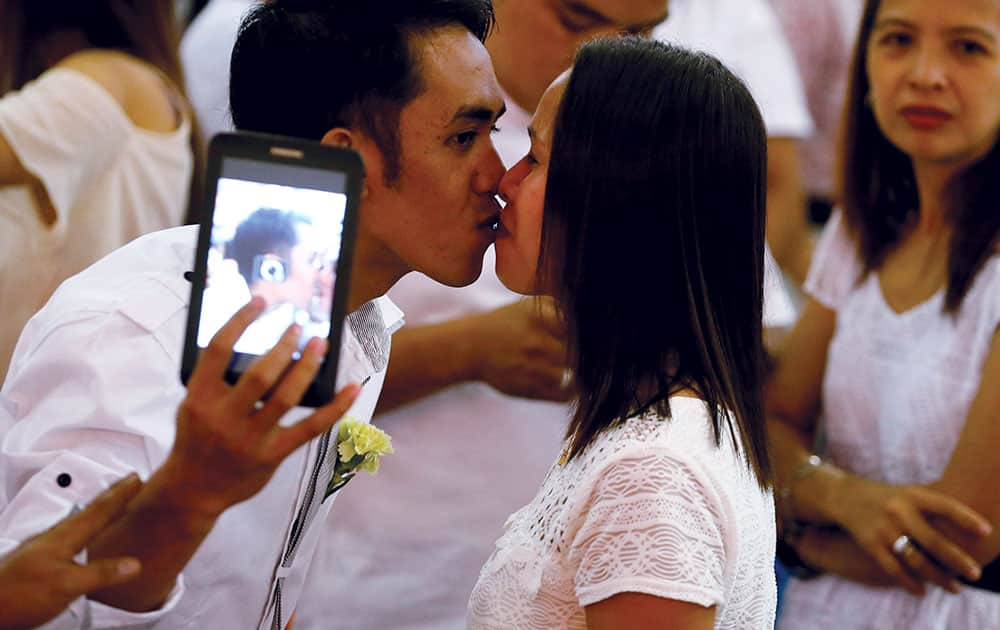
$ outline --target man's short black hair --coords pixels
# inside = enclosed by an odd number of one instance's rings
[[[289,261],[292,248],[298,244],[299,238],[296,228],[297,223],[308,223],[308,219],[300,215],[272,208],[260,208],[252,213],[237,226],[233,237],[226,247],[226,257],[235,259],[240,273],[246,281],[248,286],[252,286],[254,281],[254,262],[257,256],[273,254]]]
[[[230,107],[234,124],[238,129],[320,140],[329,129],[340,126],[359,130],[372,138],[385,158],[385,183],[390,186],[402,173],[398,127],[401,109],[423,91],[418,62],[409,43],[412,36],[452,24],[464,27],[483,42],[494,24],[492,0],[278,0],[261,5],[250,12],[241,25],[231,60]]]

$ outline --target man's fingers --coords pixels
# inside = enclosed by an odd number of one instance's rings
[[[251,366],[240,378],[233,390],[234,402],[239,413],[249,413],[261,399],[279,383],[293,361],[293,357],[298,348],[302,329],[297,324],[293,324],[285,332],[274,347],[263,356],[255,361]]]
[[[213,337],[209,345],[201,352],[198,363],[188,384],[189,390],[194,384],[195,388],[202,383],[215,383],[222,379],[231,360],[234,346],[244,332],[262,312],[267,304],[261,297],[254,297],[239,310]]]
[[[123,583],[133,579],[141,573],[141,564],[138,559],[130,557],[120,557],[100,560],[81,566],[72,568],[63,579],[62,589],[66,594],[80,596]]]
[[[285,372],[261,409],[254,415],[254,419],[260,426],[265,428],[274,425],[290,409],[298,405],[315,376],[325,355],[328,343],[325,339],[312,338],[303,349],[301,359]]]
[[[341,390],[329,404],[322,407],[306,418],[290,427],[275,429],[278,433],[272,447],[275,459],[283,459],[307,442],[329,430],[340,418],[344,416],[353,403],[360,390],[360,385],[352,384]]]
[[[74,554],[80,550],[111,523],[122,515],[131,499],[138,493],[142,486],[142,482],[136,474],[132,473],[116,483],[100,494],[83,510],[65,519],[49,530],[44,536],[51,536],[53,540],[71,548]]]
[[[927,488],[913,487],[912,491],[917,500],[920,511],[933,513],[949,519],[956,525],[972,533],[982,536],[989,535],[992,531],[992,525],[990,521],[974,510],[958,500],[946,495]]]

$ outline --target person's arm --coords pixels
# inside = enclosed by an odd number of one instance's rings
[[[979,569],[973,559],[927,520],[930,514],[940,516],[977,538],[983,537],[983,519],[959,500],[940,492],[917,486],[892,486],[858,477],[828,463],[815,468],[808,465],[813,437],[813,419],[819,402],[827,352],[836,321],[836,313],[810,297],[799,321],[789,336],[766,391],[768,426],[777,480],[779,511],[782,520],[794,519],[820,525],[834,525],[847,531],[858,545],[879,565],[881,571],[871,576],[890,575],[913,593],[923,592],[919,581],[932,581],[947,589],[952,587],[952,576],[960,574],[974,580]],[[926,553],[947,570],[942,572],[935,563],[918,557],[907,563],[891,551],[894,540],[904,533],[920,545]]]
[[[585,607],[587,630],[711,630],[714,626],[716,606],[706,607],[688,602],[658,597],[640,593],[622,593]]]
[[[769,137],[767,144],[768,159],[767,176],[766,237],[773,254],[781,269],[800,286],[804,283],[812,255],[812,240],[808,226],[797,139],[785,137]]]
[[[324,354],[325,340],[313,339],[304,347],[301,360],[292,365],[292,356],[298,346],[298,332],[293,325],[272,350],[256,362],[233,387],[223,379],[236,340],[263,310],[263,300],[254,299],[220,330],[202,354],[188,385],[188,394],[178,411],[176,439],[167,460],[152,476],[121,519],[97,537],[89,549],[90,557],[97,560],[125,555],[138,558],[144,569],[139,579],[98,591],[92,599],[129,612],[154,610],[165,602],[180,572],[225,510],[257,494],[266,484],[284,459],[304,444],[328,430],[347,410],[359,390],[355,384],[344,389],[328,404],[289,428],[277,424],[283,415],[298,403],[316,372]],[[258,402],[269,393],[268,400],[258,407]]]
[[[984,516],[993,526],[992,534],[984,537],[974,535],[943,519],[936,518],[931,522],[949,538],[967,550],[977,562],[984,565],[997,559],[1000,554],[1000,491],[996,482],[1000,477],[1000,458],[995,454],[1000,441],[1000,331],[993,336],[989,352],[983,366],[981,381],[957,444],[941,478],[928,486],[933,489],[940,491],[961,501]]]
[[[794,545],[796,552],[805,564],[814,569],[835,574],[853,581],[876,587],[899,587],[898,579],[885,573],[876,561],[857,545],[849,535],[841,530],[825,528],[807,527]],[[921,588],[918,582],[913,586],[921,592]]]
[[[97,497],[83,510],[66,518],[45,532],[25,541],[10,553],[0,558],[0,628],[11,630],[34,628],[54,618],[80,596],[134,579],[142,569],[138,559],[128,557],[108,558],[79,565],[74,559],[92,540],[124,513],[126,507],[143,485],[134,473],[114,485]]]
[[[481,381],[508,395],[545,400],[566,401],[572,393],[563,380],[566,363],[566,352],[562,332],[552,305],[548,300],[524,299],[507,306],[437,324],[403,328],[393,336],[392,356],[377,411],[383,413],[458,383]]]
[[[793,477],[810,455],[815,438],[815,417],[818,410],[828,347],[833,335],[837,314],[812,298],[807,298],[799,319],[784,341],[773,372],[766,386],[765,395],[768,433],[770,437],[778,500],[784,499],[782,489],[791,489]],[[823,502],[796,501],[794,505],[796,518],[822,523],[832,523],[832,516],[822,511]],[[794,485],[799,486],[817,478],[837,474],[829,468],[820,468]]]

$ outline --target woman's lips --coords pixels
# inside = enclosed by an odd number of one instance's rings
[[[901,112],[903,116],[912,127],[922,130],[931,130],[936,129],[943,125],[953,118],[948,112],[933,107],[923,106],[910,106],[902,109]]]

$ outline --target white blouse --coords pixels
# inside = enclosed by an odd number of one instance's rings
[[[56,223],[47,226],[39,217],[32,189],[24,186],[0,187],[0,344],[0,380],[5,373],[14,347],[24,324],[47,300],[60,283],[118,247],[143,234],[181,224],[186,209],[192,165],[187,114],[174,132],[158,133],[137,128],[112,96],[86,75],[70,69],[56,68],[0,99],[0,132],[26,169],[40,180],[52,205]]]
[[[828,439],[827,454],[837,465],[866,478],[894,484],[921,484],[939,479],[951,457],[981,379],[981,369],[1000,318],[1000,256],[992,256],[978,274],[956,316],[943,313],[944,289],[926,301],[898,314],[886,302],[876,273],[857,280],[861,266],[841,213],[833,214],[817,247],[805,289],[812,297],[837,313],[835,331],[829,347],[822,391],[822,422]],[[923,599],[900,589],[874,589],[829,574],[808,581],[792,580],[782,604],[781,628],[900,629],[1000,628],[1000,595],[966,586],[956,596],[930,584]]]
[[[666,419],[650,414],[633,418],[600,434],[579,456],[562,465],[554,464],[533,501],[511,516],[472,593],[467,616],[469,629],[586,629],[584,607],[627,591],[717,607],[715,627],[743,630],[773,628],[776,594],[773,566],[775,542],[774,509],[771,493],[761,489],[725,430],[721,446],[715,447],[710,418],[702,401],[677,397],[671,399],[672,418]]]

